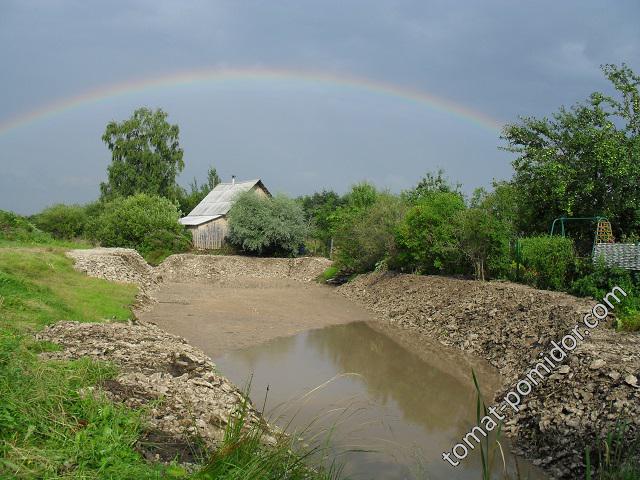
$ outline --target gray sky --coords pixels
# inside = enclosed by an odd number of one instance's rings
[[[593,90],[609,91],[598,65],[625,62],[640,72],[640,4],[637,0],[605,2],[599,0],[521,2],[485,0],[458,2],[422,0],[226,1],[177,1],[154,0],[96,2],[84,0],[1,0],[0,5],[0,123],[84,92],[140,78],[157,78],[184,71],[221,68],[247,68],[307,70],[341,76],[355,76],[427,92],[506,123],[522,115],[543,116],[586,97]],[[351,184],[365,179],[395,191],[413,186],[426,171],[442,167],[468,190],[511,175],[511,155],[499,150],[499,132],[419,102],[344,85],[284,80],[245,79],[231,82],[205,82],[149,88],[86,103],[0,131],[0,208],[29,214],[56,202],[86,202],[97,197],[99,181],[103,180],[111,155],[100,139],[107,121],[125,119],[138,106],[161,107],[169,113],[169,121],[180,124],[186,167],[180,179],[184,185],[194,176],[202,178],[211,163],[226,180],[235,173],[240,179],[262,177],[269,189],[296,195],[330,187],[342,192]]]

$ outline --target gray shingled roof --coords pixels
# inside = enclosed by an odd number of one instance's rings
[[[231,183],[220,183],[192,210],[186,218],[194,217],[207,216],[226,215],[230,209],[236,196],[241,193],[248,191],[258,184],[268,192],[262,183],[260,179],[257,179],[248,181]]]

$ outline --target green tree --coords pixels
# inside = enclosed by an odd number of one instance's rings
[[[459,211],[454,218],[455,229],[454,234],[457,242],[457,246],[473,266],[475,278],[479,280],[484,280],[489,276],[495,277],[507,273],[510,261],[509,254],[509,227],[497,218],[486,208],[473,207],[468,209]]]
[[[451,192],[433,192],[418,199],[417,203],[409,210],[398,228],[397,238],[398,254],[395,262],[401,269],[429,274],[440,273],[457,273],[460,269],[459,259],[460,255],[456,241],[454,220],[457,214],[465,209],[465,205],[461,195]]]
[[[384,192],[377,194],[374,202],[363,209],[358,210],[356,214],[345,215],[342,222],[337,226],[335,234],[336,260],[337,265],[342,271],[360,273],[373,270],[379,262],[391,260],[396,254],[396,230],[406,211],[406,204],[397,196]]]
[[[316,192],[312,195],[303,196],[298,199],[304,210],[305,217],[312,231],[312,235],[324,242],[328,242],[333,234],[333,225],[332,216],[337,209],[344,203],[343,199],[335,192],[331,190],[323,190],[320,192]]]
[[[493,181],[493,191],[488,192],[483,188],[479,188],[475,190],[470,201],[471,208],[479,208],[487,211],[507,228],[510,235],[513,235],[518,232],[518,197],[516,188],[511,182],[501,181]]]
[[[427,172],[424,176],[413,189],[403,192],[403,197],[411,203],[415,203],[422,198],[433,193],[455,193],[462,196],[461,189],[462,185],[458,183],[453,185],[447,177],[443,169],[438,169],[435,173],[431,172]]]
[[[278,195],[272,198],[263,198],[250,191],[242,194],[237,198],[228,214],[229,224],[229,242],[246,252],[261,255],[294,255],[302,245],[308,232],[303,210],[299,203],[283,195]]]
[[[184,169],[183,151],[179,144],[179,126],[167,123],[167,113],[159,109],[154,111],[147,108],[138,108],[130,118],[122,122],[109,122],[102,137],[112,154],[112,162],[108,168],[108,181],[100,184],[102,199],[111,199],[118,196],[128,196],[141,193],[175,199],[177,192],[176,176]]]
[[[512,164],[515,170],[514,180],[519,206],[519,228],[528,233],[547,232],[553,219],[562,215],[579,217],[601,215],[609,217],[617,235],[637,231],[640,226],[640,78],[624,64],[619,67],[611,65],[603,66],[603,71],[611,82],[618,95],[614,98],[596,92],[585,102],[568,109],[563,107],[549,119],[523,118],[519,123],[506,126],[503,137],[508,143],[506,149],[519,155]]]

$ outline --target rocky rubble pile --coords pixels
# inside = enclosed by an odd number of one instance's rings
[[[526,374],[542,353],[546,353],[552,348],[551,341],[559,341],[592,307],[595,302],[556,292],[542,291],[521,285],[504,282],[478,282],[431,276],[421,276],[386,273],[375,273],[362,276],[338,288],[338,292],[383,316],[393,323],[437,339],[441,342],[484,357],[499,369],[504,379],[504,391],[512,389],[514,384]],[[582,470],[585,444],[593,444],[596,434],[602,435],[615,429],[618,420],[631,422],[626,438],[632,439],[640,428],[640,395],[637,380],[640,375],[640,335],[616,333],[603,324],[571,354],[563,366],[533,390],[523,402],[524,408],[507,422],[504,430],[518,439],[517,445],[538,464],[543,466],[557,478],[575,478]]]
[[[327,259],[318,257],[286,258],[266,258],[235,256],[183,254],[177,254],[169,257],[155,269],[156,276],[165,281],[192,281],[214,279],[223,279],[240,277],[261,278],[291,279],[306,282],[312,281],[331,265],[331,261]]]
[[[90,276],[118,282],[131,283],[139,287],[136,307],[140,309],[146,309],[155,302],[152,293],[159,287],[153,269],[136,250],[124,248],[95,248],[83,250],[70,250],[66,254],[75,261],[73,268]]]
[[[155,459],[172,460],[176,455],[183,461],[191,461],[197,444],[196,439],[202,440],[208,449],[216,449],[219,445],[232,414],[244,405],[244,395],[229,381],[215,372],[215,365],[203,352],[191,346],[183,339],[165,332],[154,325],[142,323],[92,323],[60,322],[46,328],[37,335],[38,339],[54,342],[64,347],[63,351],[42,353],[48,359],[76,359],[82,357],[111,362],[118,366],[120,373],[116,379],[103,382],[100,388],[112,399],[132,407],[151,405],[145,415],[147,439],[152,447],[142,447],[145,454]],[[247,414],[247,426],[264,425],[259,414],[249,404]],[[276,439],[265,434],[264,441],[272,444]]]

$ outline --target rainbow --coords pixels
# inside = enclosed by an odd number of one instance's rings
[[[106,99],[137,92],[142,92],[153,88],[174,87],[182,87],[202,83],[244,81],[266,82],[271,81],[287,81],[313,85],[323,84],[341,87],[348,87],[375,94],[394,97],[407,101],[412,101],[460,118],[495,132],[502,128],[501,122],[485,114],[445,98],[433,95],[417,89],[356,76],[308,71],[253,68],[236,68],[232,69],[210,69],[173,73],[158,77],[139,79],[98,87],[70,97],[60,99],[31,111],[20,114],[0,122],[0,135],[10,131],[53,116]]]

